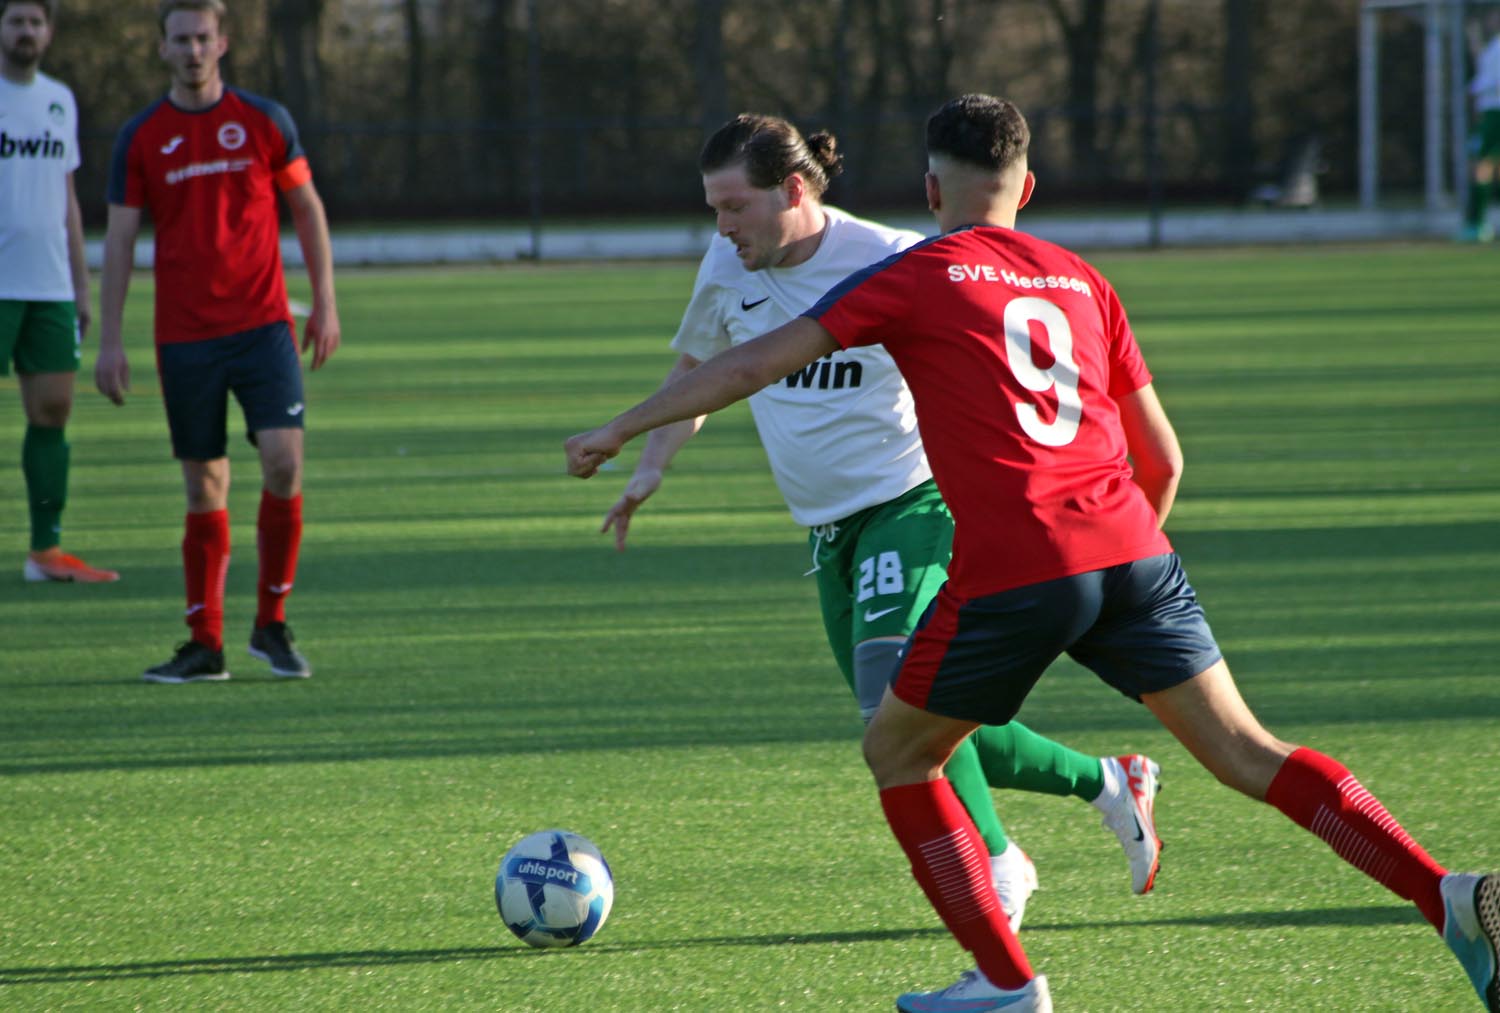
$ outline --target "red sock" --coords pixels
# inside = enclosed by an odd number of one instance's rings
[[[1309,748],[1298,748],[1286,760],[1267,790],[1266,801],[1326,842],[1341,858],[1407,901],[1412,901],[1440,933],[1445,914],[1439,884],[1446,870],[1435,862],[1340,762]]]
[[[187,513],[182,550],[187,600],[186,622],[192,631],[192,638],[215,650],[222,650],[224,585],[230,556],[230,529],[227,509],[204,513]]]
[[[259,562],[256,626],[285,621],[285,600],[293,587],[302,531],[302,497],[300,493],[288,499],[283,499],[263,490],[258,516],[257,539]]]
[[[1022,988],[1034,975],[1019,941],[1011,930],[992,883],[987,852],[975,826],[945,778],[934,781],[885,789],[879,794],[887,821],[911,862],[913,874],[952,934],[975,958],[980,969],[993,984],[1006,989]]]

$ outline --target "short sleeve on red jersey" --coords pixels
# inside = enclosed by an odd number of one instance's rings
[[[803,315],[821,324],[842,347],[847,348],[888,342],[902,332],[901,324],[914,312],[916,283],[915,273],[902,268],[907,257],[935,240],[928,239],[852,275],[834,287]]]
[[[295,123],[287,109],[279,103],[265,97],[233,89],[238,98],[267,117],[271,126],[280,137],[279,150],[275,151],[271,161],[271,170],[279,175],[282,170],[291,168],[292,164],[300,160],[304,162],[306,158]],[[310,174],[301,181],[297,185],[310,179]],[[283,185],[282,190],[291,188]]]
[[[1151,383],[1152,377],[1138,346],[1123,306],[1114,289],[1101,277],[1099,281],[1101,291],[1105,293],[1103,310],[1105,329],[1109,344],[1109,396],[1117,400]]]
[[[126,123],[118,133],[113,150],[107,188],[107,203],[142,209],[146,203],[143,167],[135,143],[139,128],[158,110],[164,99],[153,104]]]

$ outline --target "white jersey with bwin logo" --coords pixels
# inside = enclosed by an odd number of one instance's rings
[[[890,356],[880,346],[838,351],[750,396],[751,411],[777,483],[797,524],[812,527],[834,522],[860,510],[893,500],[932,476],[918,433],[912,396]],[[825,206],[828,224],[816,253],[801,265],[750,272],[741,265],[731,240],[716,236],[701,263],[693,294],[672,347],[703,362],[732,346],[754,338],[802,314],[844,278],[924,239],[919,233],[888,228]]]
[[[55,79],[38,72],[30,85],[19,85],[0,77],[0,300],[68,301],[74,298],[66,232],[67,198],[67,175],[80,166],[76,104],[71,90]]]

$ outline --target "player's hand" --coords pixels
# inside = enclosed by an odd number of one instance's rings
[[[341,344],[341,329],[338,315],[335,309],[316,304],[305,325],[302,350],[305,352],[311,349],[313,354],[311,365],[311,370],[317,370],[331,357]]]
[[[625,551],[628,531],[633,514],[661,485],[663,474],[659,468],[637,469],[621,496],[606,514],[599,532],[604,533],[613,528],[615,533],[615,543],[617,551]]]
[[[78,304],[75,314],[77,325],[78,333],[81,340],[86,334],[92,319],[91,312],[86,303]]]
[[[97,389],[114,404],[123,405],[130,386],[130,377],[128,360],[122,348],[112,346],[101,348],[95,364],[95,380]]]
[[[584,479],[592,477],[606,461],[617,455],[624,443],[612,433],[611,426],[607,425],[591,431],[573,436],[565,442],[568,474]]]

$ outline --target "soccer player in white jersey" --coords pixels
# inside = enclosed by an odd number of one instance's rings
[[[79,366],[81,337],[89,322],[89,278],[85,260],[81,218],[72,175],[80,164],[75,97],[67,86],[37,69],[53,36],[52,0],[0,0],[0,375],[7,375],[14,361],[27,425],[21,454],[31,522],[31,550],[22,570],[26,581],[110,582],[119,579],[116,572],[94,568],[61,549],[61,520],[66,500],[70,455],[64,432],[72,407],[74,377]]]
[[[752,414],[781,492],[795,520],[807,529],[825,629],[838,665],[868,722],[898,666],[901,647],[943,582],[951,550],[953,521],[934,484],[916,425],[911,395],[889,355],[879,347],[836,352],[750,397]],[[699,157],[706,200],[717,216],[719,234],[704,257],[673,348],[679,355],[664,384],[729,348],[803,313],[843,278],[923,239],[920,234],[867,222],[821,202],[829,181],[842,167],[833,136],[821,132],[805,138],[785,119],[744,113],[710,137]],[[987,844],[997,895],[1016,928],[1037,878],[1030,861],[1006,836],[990,797],[991,786],[1081,797],[1097,806],[1127,852],[1136,894],[1153,887],[1161,851],[1152,816],[1158,766],[1143,755],[1095,758],[1060,745],[1014,723],[981,729],[948,763],[948,776]],[[703,423],[701,418],[653,430],[625,491],[603,520],[623,551],[634,512],[660,487],[666,465]]]
[[[1493,8],[1484,15],[1482,34],[1477,24],[1471,24],[1471,41],[1475,63],[1475,73],[1468,87],[1474,103],[1476,116],[1473,141],[1474,158],[1469,194],[1460,241],[1485,242],[1493,239],[1494,231],[1487,218],[1490,195],[1500,187],[1500,8]]]

